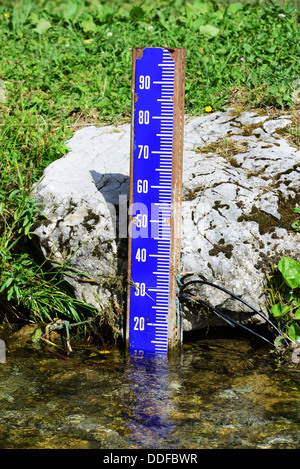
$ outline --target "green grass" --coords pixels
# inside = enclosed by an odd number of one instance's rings
[[[1,142],[5,149],[13,144],[14,149],[22,148],[22,158],[25,149],[26,158],[34,165],[33,171],[38,173],[65,150],[62,145],[70,125],[88,122],[116,122],[130,117],[131,48],[135,46],[185,47],[187,51],[186,96],[186,112],[193,115],[202,114],[209,104],[213,110],[223,109],[233,97],[242,92],[244,103],[258,107],[269,106],[286,109],[292,106],[293,82],[300,77],[299,9],[294,6],[279,6],[270,1],[265,4],[249,5],[234,3],[226,7],[215,2],[196,1],[192,3],[177,0],[170,7],[166,1],[157,2],[156,6],[149,2],[138,6],[115,2],[115,8],[108,6],[111,2],[73,0],[60,2],[53,1],[13,3],[13,7],[0,7],[0,24],[1,54],[0,77],[5,83],[7,100],[2,107],[0,122],[2,127]]]
[[[300,77],[300,50],[299,23],[300,11],[295,3],[267,1],[254,3],[205,1],[161,0],[154,3],[149,0],[138,2],[84,0],[44,1],[16,1],[3,0],[0,9],[0,167],[1,171],[0,200],[1,230],[3,234],[8,232],[11,220],[20,216],[17,197],[9,197],[13,190],[21,190],[22,196],[29,200],[32,183],[38,180],[46,166],[67,152],[64,142],[82,125],[124,122],[130,120],[131,50],[134,46],[184,47],[187,51],[186,76],[186,113],[192,115],[204,114],[206,105],[214,110],[222,110],[231,103],[251,107],[292,112],[296,109],[291,96],[295,90],[294,84]],[[29,233],[24,233],[19,240],[19,224],[10,234],[9,243],[16,241],[9,255],[3,251],[1,255],[0,284],[5,285],[9,276],[13,277],[24,251]],[[21,294],[13,300],[18,304],[25,303],[25,291],[28,285],[24,283],[18,286]],[[3,288],[1,294],[6,301],[10,290]],[[29,201],[29,213],[33,215],[32,207]],[[30,265],[30,272],[37,268]]]

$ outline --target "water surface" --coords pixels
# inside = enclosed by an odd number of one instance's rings
[[[127,449],[218,449],[228,448],[265,449],[291,449],[299,447],[300,435],[299,374],[276,369],[276,361],[268,346],[248,338],[222,336],[211,338],[201,336],[186,339],[180,356],[169,359],[163,357],[134,359],[126,356],[118,349],[107,349],[105,354],[96,349],[75,350],[69,357],[73,360],[63,360],[48,352],[43,344],[9,348],[5,364],[0,364],[0,448]]]

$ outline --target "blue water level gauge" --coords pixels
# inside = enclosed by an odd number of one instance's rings
[[[177,346],[180,339],[179,314],[176,293],[176,276],[178,272],[180,256],[182,161],[184,100],[185,49],[148,48],[133,48],[131,160],[130,177],[128,283],[126,336],[129,351],[135,355],[142,355],[146,353],[165,353]]]

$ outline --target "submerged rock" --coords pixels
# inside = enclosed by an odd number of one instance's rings
[[[184,136],[181,270],[193,272],[231,291],[261,311],[265,312],[264,288],[266,281],[265,272],[284,255],[299,259],[299,235],[289,227],[295,216],[291,209],[300,202],[299,190],[300,152],[279,134],[279,130],[291,124],[289,116],[274,118],[257,115],[253,112],[244,112],[236,118],[230,110],[195,118],[186,118]],[[41,252],[55,264],[62,264],[69,260],[68,265],[89,275],[94,281],[84,282],[80,276],[69,276],[65,278],[73,287],[77,297],[99,308],[99,302],[109,302],[117,289],[117,277],[126,275],[127,257],[127,207],[129,187],[130,124],[117,126],[89,127],[79,130],[67,143],[71,152],[47,167],[43,178],[35,189],[35,199],[43,204],[48,218],[39,220],[34,229]],[[203,298],[222,310],[237,313],[240,319],[258,321],[243,306],[220,291],[206,288],[202,290]],[[185,309],[184,330],[204,327],[209,319],[201,315],[197,318]]]

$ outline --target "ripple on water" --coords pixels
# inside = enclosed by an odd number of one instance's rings
[[[157,448],[161,449],[232,448],[298,448],[300,443],[299,424],[299,382],[296,376],[284,371],[276,371],[268,348],[243,338],[235,339],[216,338],[196,340],[185,344],[180,358],[167,360],[163,358],[132,360],[123,357],[119,350],[114,350],[104,356],[84,358],[77,354],[75,362],[60,360],[48,354],[42,346],[24,350],[19,347],[7,353],[7,363],[0,366],[0,447],[5,448]]]

